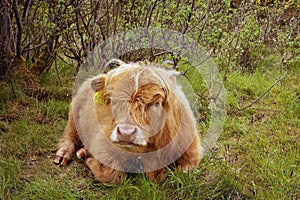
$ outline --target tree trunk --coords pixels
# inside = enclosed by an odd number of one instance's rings
[[[13,57],[13,54],[11,50],[11,46],[10,45],[12,40],[11,35],[11,23],[9,14],[9,10],[10,10],[7,4],[7,1],[3,1],[0,5],[2,8],[0,12],[0,80],[4,78],[5,78],[6,73]]]

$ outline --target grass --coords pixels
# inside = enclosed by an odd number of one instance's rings
[[[66,167],[58,167],[52,163],[56,148],[56,144],[66,124],[68,111],[69,100],[58,100],[51,98],[44,100],[38,100],[23,94],[21,90],[16,88],[17,98],[14,98],[8,84],[1,92],[0,115],[0,199],[148,199],[269,199],[300,199],[300,98],[299,68],[295,68],[289,72],[285,78],[257,103],[250,108],[242,111],[237,111],[252,102],[279,78],[282,72],[275,70],[261,71],[257,70],[252,73],[242,72],[235,72],[229,73],[225,85],[228,91],[227,102],[228,113],[223,132],[212,152],[206,156],[197,168],[191,173],[168,172],[168,178],[162,183],[158,184],[151,182],[142,176],[128,177],[121,186],[108,186],[94,181],[91,172],[86,168],[85,164],[75,159]],[[51,79],[45,78],[47,86],[51,86]],[[201,130],[208,130],[202,123]]]

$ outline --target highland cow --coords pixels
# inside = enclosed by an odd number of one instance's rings
[[[68,123],[63,135],[58,144],[58,149],[54,162],[65,166],[77,150],[77,157],[82,158],[86,157],[86,163],[96,179],[104,183],[121,183],[127,172],[140,173],[145,173],[150,180],[159,181],[164,179],[167,166],[171,168],[178,167],[182,170],[191,170],[199,164],[202,152],[202,148],[197,131],[196,121],[194,117],[188,101],[181,88],[176,82],[176,77],[180,74],[176,71],[164,69],[153,64],[137,63],[126,63],[119,61],[120,66],[110,71],[106,74],[101,74],[84,82],[73,99],[70,107]]]

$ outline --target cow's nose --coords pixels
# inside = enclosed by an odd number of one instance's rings
[[[126,142],[133,143],[134,141],[137,130],[136,126],[135,125],[127,124],[119,124],[117,129],[117,133],[119,141],[122,142]]]

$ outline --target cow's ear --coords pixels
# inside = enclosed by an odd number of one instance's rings
[[[91,88],[96,92],[101,90],[104,89],[105,85],[105,75],[98,77],[91,80]]]

